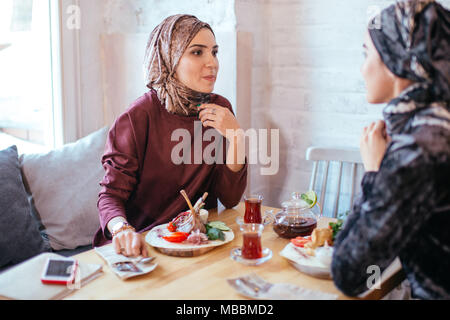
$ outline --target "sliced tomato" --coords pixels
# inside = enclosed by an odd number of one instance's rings
[[[170,242],[178,243],[182,242],[188,238],[189,234],[190,233],[180,232],[175,232],[168,236],[164,236],[163,239]]]
[[[311,241],[311,240],[308,236],[308,238],[301,237],[297,237],[290,240],[295,246],[300,247],[304,247],[305,244]]]

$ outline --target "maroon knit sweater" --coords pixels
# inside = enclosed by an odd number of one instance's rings
[[[193,205],[205,192],[209,193],[205,207],[206,209],[217,208],[217,198],[225,207],[230,208],[238,204],[246,187],[247,177],[247,164],[238,172],[231,171],[226,165],[226,139],[221,136],[216,140],[199,142],[207,131],[216,129],[202,127],[197,116],[186,117],[168,113],[161,104],[155,90],[150,90],[131,105],[115,122],[110,129],[102,162],[106,174],[100,183],[102,187],[97,202],[101,227],[94,236],[93,245],[100,246],[110,242],[111,236],[106,226],[113,217],[122,216],[139,232],[147,231],[157,225],[168,222],[181,212],[188,209],[185,199],[180,195],[180,190],[185,189]],[[186,129],[190,133],[191,141],[190,164],[177,164],[172,161],[172,153],[175,146],[180,146],[181,138],[171,139],[173,132],[177,129]],[[219,95],[212,95],[211,103],[232,109],[228,100]],[[206,164],[199,152],[200,148],[216,156],[218,160],[211,164]],[[209,150],[218,142],[217,154]],[[190,154],[186,152],[188,160]]]

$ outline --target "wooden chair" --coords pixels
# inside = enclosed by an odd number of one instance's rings
[[[332,195],[335,196],[334,204],[331,217],[337,217],[341,195],[343,172],[344,165],[349,165],[351,168],[350,172],[351,190],[348,204],[350,209],[353,203],[356,192],[359,186],[358,171],[361,173],[363,170],[362,161],[360,154],[359,149],[355,148],[333,148],[313,146],[307,149],[306,154],[306,160],[313,161],[313,169],[310,181],[309,190],[314,190],[319,196],[318,202],[322,206],[321,210],[325,211],[325,204],[327,191],[327,187],[331,184],[327,183],[330,179],[329,171],[331,163],[336,163],[338,166],[338,174],[333,178],[337,178],[335,186],[336,188]],[[319,178],[318,171],[320,165],[324,165],[323,173],[321,178]],[[316,191],[319,182],[321,182],[321,189]]]
[[[378,300],[382,299],[394,289],[398,286],[406,279],[406,275],[403,270],[401,263],[398,257],[382,272],[380,279],[374,284],[373,289],[370,289],[358,296],[359,299],[366,300]]]
[[[331,163],[337,163],[338,169],[336,177],[335,192],[336,192],[331,216],[336,218],[338,213],[339,204],[341,200],[342,181],[344,173],[343,169],[344,165],[350,165],[350,184],[351,182],[349,201],[348,205],[350,209],[352,208],[354,197],[358,189],[360,181],[357,171],[364,172],[359,150],[356,148],[332,148],[328,147],[310,146],[306,152],[306,159],[314,162],[310,181],[309,190],[314,190],[318,195],[318,201],[322,206],[322,210],[324,210],[327,192],[327,188],[331,185],[328,183]],[[380,299],[384,297],[400,284],[406,278],[401,265],[400,261],[397,257],[390,266],[383,271],[379,280],[373,288],[360,295],[358,298],[371,300]],[[323,164],[323,170],[321,178],[318,173],[320,164]],[[317,188],[320,181],[321,187]]]

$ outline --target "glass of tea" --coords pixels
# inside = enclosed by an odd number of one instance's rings
[[[253,223],[260,224],[262,223],[262,219],[261,208],[263,197],[262,195],[254,194],[252,195],[244,196],[245,206],[244,223]]]
[[[243,244],[241,250],[243,258],[248,259],[258,259],[262,257],[262,249],[261,238],[264,227],[262,224],[251,223],[249,224],[241,224],[240,229],[243,233]]]
[[[269,248],[263,248],[261,239],[264,228],[264,224],[254,223],[245,223],[240,219],[238,219],[239,228],[242,233],[242,247],[238,248],[234,248],[231,253],[231,257],[235,260],[248,265],[257,265],[262,263],[268,260],[272,257],[272,252]]]

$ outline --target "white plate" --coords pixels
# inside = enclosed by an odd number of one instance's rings
[[[285,247],[280,253],[280,255],[286,258],[295,268],[301,272],[317,278],[326,279],[331,279],[331,270],[330,266],[325,265],[314,256],[310,256],[306,253],[306,249],[299,247],[294,246],[291,242],[285,246]]]
[[[234,239],[234,234],[232,230],[227,231],[223,231],[225,235],[225,241],[217,240],[209,240],[209,242],[205,244],[197,245],[178,243],[172,243],[165,240],[158,235],[168,236],[172,233],[166,228],[168,224],[164,224],[155,227],[147,233],[145,240],[149,244],[162,253],[173,256],[184,257],[191,257],[200,255],[205,253],[215,248],[215,247],[223,245],[230,242]]]

